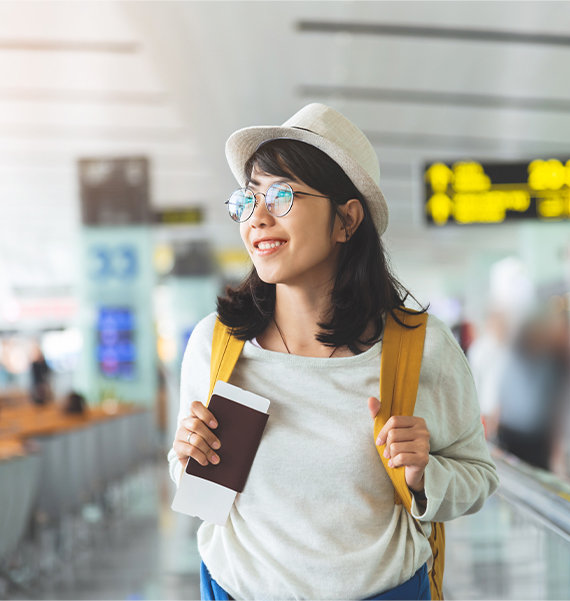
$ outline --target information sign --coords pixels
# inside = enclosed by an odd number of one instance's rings
[[[203,211],[202,207],[186,207],[188,208],[168,209],[157,210],[153,212],[153,221],[155,224],[168,225],[194,225],[203,223],[204,219]]]
[[[529,162],[499,163],[484,163],[473,161],[460,161],[453,164],[438,162],[427,165],[425,171],[425,215],[428,223],[439,226],[454,224],[496,224],[514,220],[529,219],[541,221],[558,221],[570,219],[570,159],[537,159]]]

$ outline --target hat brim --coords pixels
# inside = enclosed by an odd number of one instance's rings
[[[244,168],[247,161],[261,144],[270,140],[279,139],[290,139],[305,142],[320,149],[335,161],[343,170],[366,200],[374,223],[379,234],[383,235],[388,223],[388,210],[384,196],[378,185],[362,167],[347,153],[339,146],[319,135],[304,129],[290,127],[268,126],[254,126],[237,130],[227,139],[225,151],[228,163],[233,174],[240,186],[246,186]]]

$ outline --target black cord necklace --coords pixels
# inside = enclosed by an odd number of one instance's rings
[[[273,321],[275,325],[283,343],[286,349],[288,354],[291,354],[291,352],[280,329],[274,317],[273,316]],[[327,358],[331,358],[336,351],[338,347],[334,347],[331,353]]]

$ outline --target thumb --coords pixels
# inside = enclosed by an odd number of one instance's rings
[[[368,400],[368,405],[370,412],[372,418],[375,418],[378,413],[380,409],[381,403],[376,397],[369,397]]]

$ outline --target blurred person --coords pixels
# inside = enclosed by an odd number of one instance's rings
[[[499,388],[508,355],[508,329],[506,317],[503,312],[497,309],[491,309],[488,314],[482,334],[476,338],[468,350],[467,354],[477,389],[483,422],[488,440],[495,441],[497,432],[499,413]]]
[[[29,343],[24,337],[17,335],[10,335],[1,339],[1,358],[4,374],[5,386],[9,388],[24,388],[28,386],[28,374],[30,370],[30,362]]]
[[[562,373],[559,400],[560,407],[556,421],[555,432],[553,443],[551,466],[552,471],[562,478],[570,479],[570,312],[566,301],[561,297],[556,297],[551,305],[552,310],[548,326],[548,331],[552,344],[552,348],[555,359]]]
[[[451,330],[454,336],[464,353],[468,353],[467,352],[474,340],[475,336],[474,327],[472,323],[465,320],[463,320],[451,327]]]
[[[500,407],[498,429],[498,442],[500,447],[530,464],[543,469],[551,469],[551,462],[553,451],[561,435],[560,420],[562,414],[564,382],[567,373],[563,358],[558,349],[546,316],[541,314],[528,319],[521,328],[510,350],[501,379],[499,390]]]
[[[48,365],[39,343],[35,343],[32,350],[32,360],[30,364],[31,380],[31,397],[34,404],[41,406],[46,404],[50,401],[52,396],[51,387],[51,371]]]
[[[0,338],[0,389],[4,388],[8,388],[11,382],[11,375],[5,364],[6,356],[6,351],[7,343],[5,339]]]
[[[235,221],[254,266],[244,282],[218,299],[218,311],[201,320],[192,333],[183,359],[178,427],[169,457],[171,478],[178,483],[188,460],[215,466],[224,460],[215,417],[207,408],[213,329],[218,316],[245,344],[229,382],[271,399],[271,415],[243,494],[237,496],[225,528],[205,521],[198,532],[203,599],[235,599],[431,598],[427,570],[432,551],[426,536],[432,520],[443,521],[477,511],[499,483],[485,440],[473,381],[466,359],[448,327],[429,314],[415,415],[390,417],[375,442],[372,427],[381,404],[378,395],[382,335],[387,313],[394,315],[410,295],[390,273],[380,237],[387,226],[387,206],[378,185],[378,160],[365,135],[341,114],[322,104],[309,104],[280,127],[252,127],[233,133],[225,146],[229,163],[241,186],[227,203],[231,218]],[[394,489],[379,459],[375,444],[385,445],[390,467],[404,467],[405,480],[413,497],[411,516],[394,498]]]

